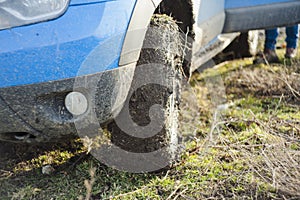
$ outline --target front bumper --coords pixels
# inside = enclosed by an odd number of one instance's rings
[[[118,96],[126,95],[126,89],[131,82],[130,78],[122,79],[122,73],[126,74],[129,69],[134,69],[135,65],[120,68],[118,64],[124,40],[135,4],[136,0],[105,0],[89,1],[73,0],[64,15],[54,20],[0,31],[0,140],[19,141],[24,139],[28,142],[41,141],[47,141],[71,135],[76,133],[76,118],[66,109],[64,100],[67,94],[75,90],[81,91],[90,102],[89,111],[96,113],[99,124],[109,120],[122,104],[120,99],[117,104],[114,99]]]
[[[80,75],[94,74],[100,72],[117,68],[124,40],[135,4],[135,0],[121,1],[123,0],[101,0],[88,4],[80,4],[81,1],[75,0],[69,7],[64,15],[54,20],[0,31],[0,88],[7,87],[41,83],[51,81],[66,79]]]
[[[69,137],[77,133],[75,124],[76,120],[92,115],[89,113],[93,112],[97,118],[100,125],[111,120],[120,111],[127,96],[133,76],[135,68],[135,64],[127,66],[95,74],[73,78],[37,84],[4,88],[0,88],[0,140],[35,142],[44,142],[51,141],[66,137]],[[88,109],[82,116],[73,116],[67,109],[65,105],[65,96],[73,91],[79,91],[88,99]]]

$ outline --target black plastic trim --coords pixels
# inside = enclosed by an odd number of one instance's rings
[[[99,123],[104,123],[111,120],[115,111],[116,105],[122,107],[122,103],[114,104],[117,99],[117,95],[121,95],[125,101],[127,94],[125,88],[129,89],[132,79],[129,79],[127,71],[134,71],[136,65],[128,66],[94,74],[79,77],[36,84],[17,86],[4,88],[0,88],[0,140],[6,140],[10,134],[19,133],[27,133],[35,137],[29,138],[28,142],[42,142],[55,141],[61,138],[71,137],[77,134],[75,123],[77,116],[74,116],[66,109],[64,101],[67,94],[73,91],[78,91],[84,94],[90,105],[87,112],[95,112]],[[86,113],[81,116],[86,116]]]
[[[262,29],[274,27],[278,27],[297,24],[300,22],[300,1],[296,1],[294,2],[278,3],[251,7],[241,8],[237,8],[229,9],[225,11],[226,16],[225,23],[223,30],[223,33],[237,32],[258,29]]]

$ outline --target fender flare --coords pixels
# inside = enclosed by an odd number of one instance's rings
[[[121,53],[120,55],[119,66],[123,66],[137,62],[139,58],[140,52],[142,48],[143,42],[146,34],[147,28],[150,22],[152,16],[156,9],[162,1],[163,0],[137,0],[135,7],[133,11],[132,15],[127,31],[124,41]]]

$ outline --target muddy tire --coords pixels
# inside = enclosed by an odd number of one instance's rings
[[[143,46],[137,66],[135,70],[133,81],[126,101],[124,107],[112,123],[108,124],[107,128],[111,135],[111,139],[112,143],[125,151],[133,153],[145,155],[145,162],[152,162],[146,155],[157,151],[157,157],[161,156],[161,164],[157,165],[164,165],[173,161],[178,153],[178,113],[180,90],[181,76],[180,69],[182,62],[182,42],[177,25],[172,18],[164,15],[155,15],[152,19],[149,27],[147,31]],[[165,166],[158,166],[157,170]]]

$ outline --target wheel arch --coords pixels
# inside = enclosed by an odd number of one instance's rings
[[[165,14],[173,17],[177,21],[180,28],[184,33],[188,33],[189,36],[194,37],[193,27],[195,20],[194,21],[193,7],[192,0],[137,0],[127,31],[124,41],[120,58],[119,62],[119,66],[125,66],[129,64],[137,62],[139,58],[140,53],[143,43],[148,25],[149,25],[152,15],[157,13],[161,14]]]
[[[165,14],[171,16],[177,21],[180,28],[184,33],[188,33],[189,36],[193,36],[194,34],[193,30],[193,26],[195,22],[194,17],[192,0],[163,0],[156,9],[155,12],[157,14]]]

